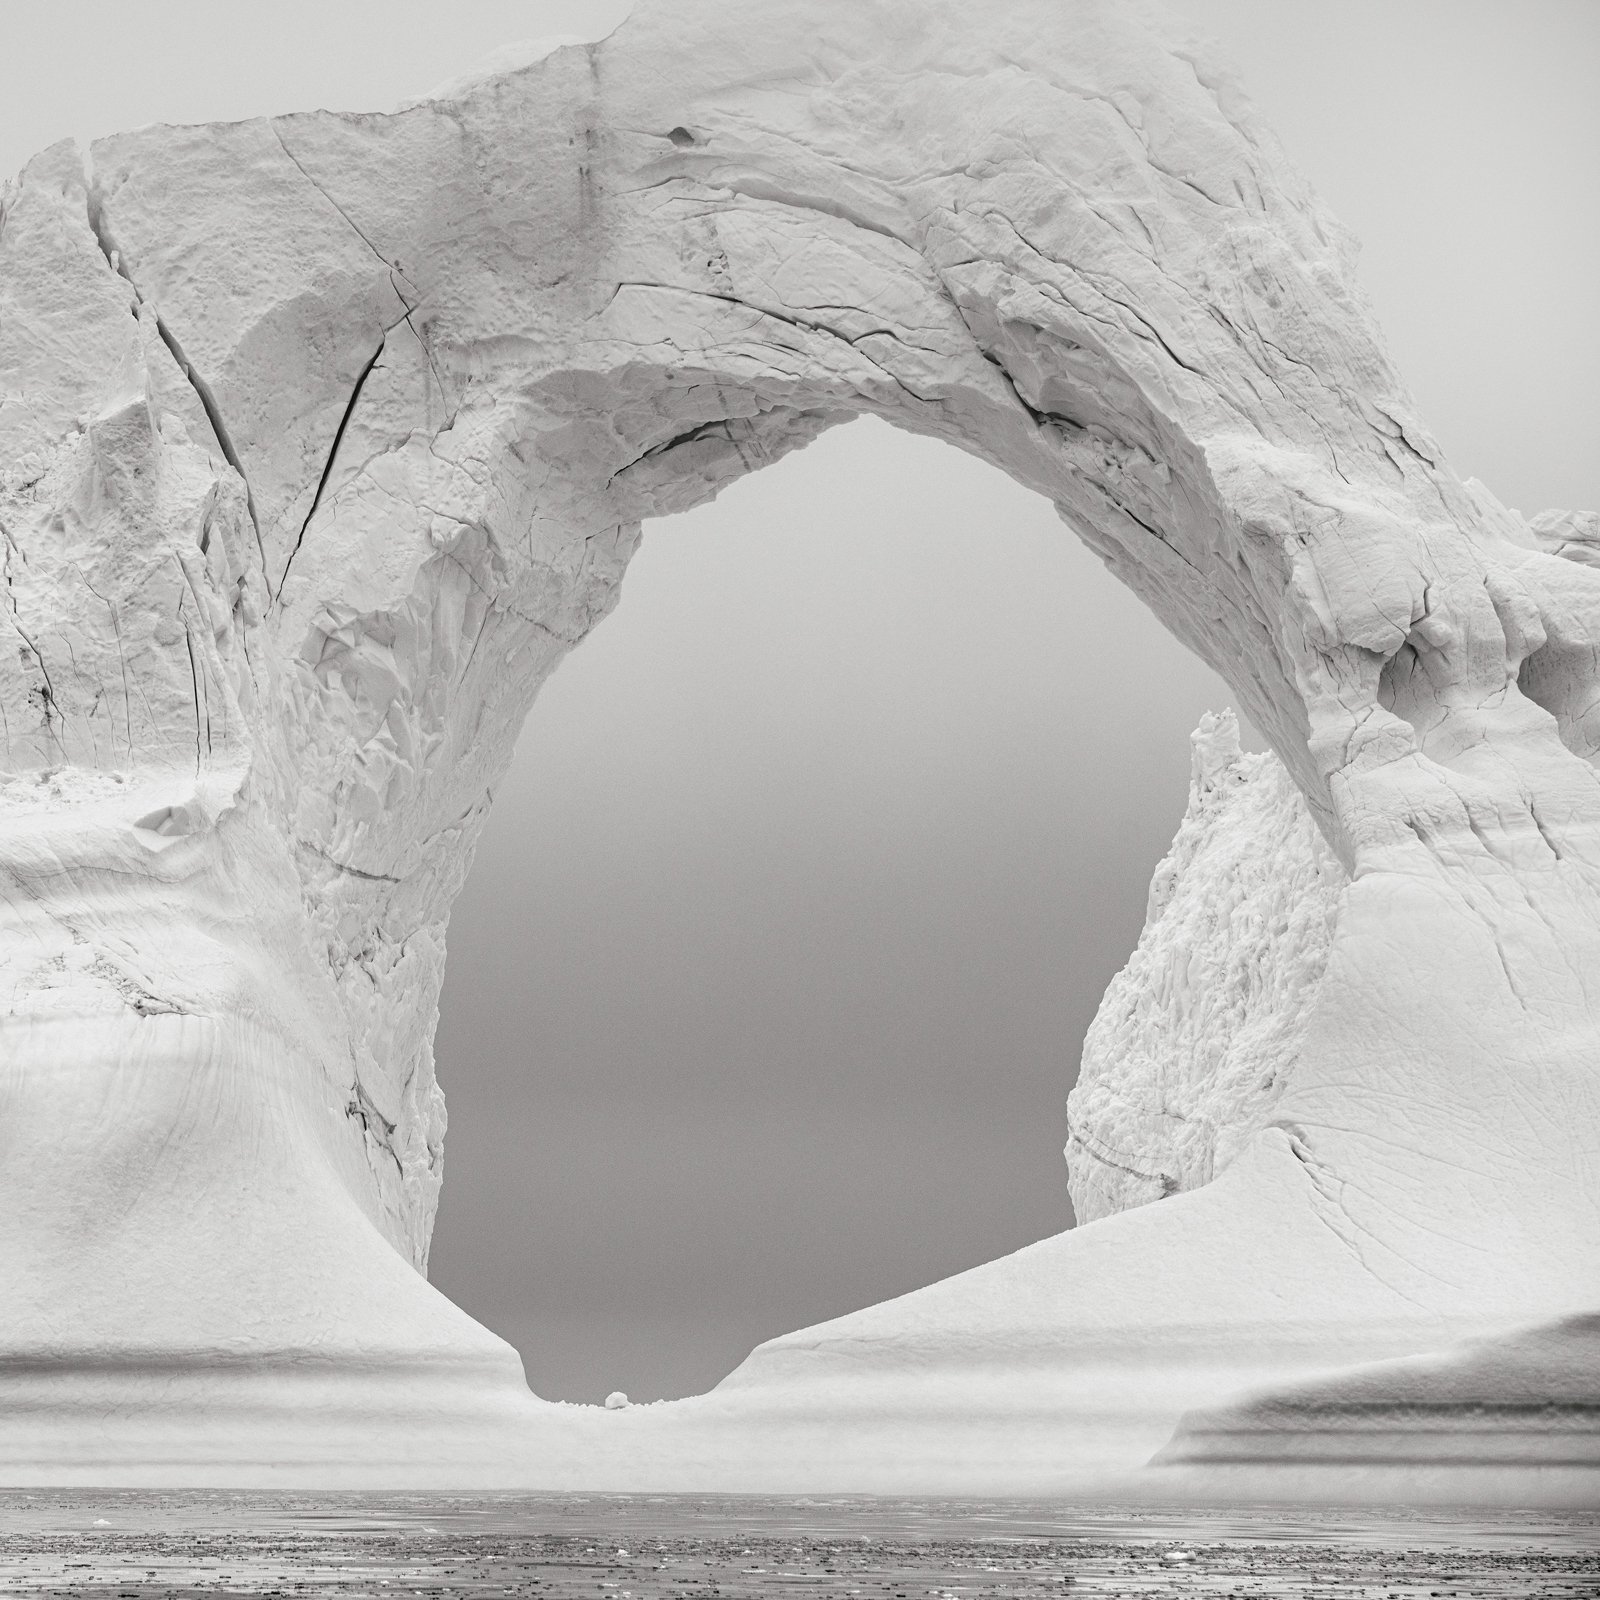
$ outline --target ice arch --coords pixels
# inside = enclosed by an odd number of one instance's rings
[[[0,275],[6,601],[15,648],[4,655],[5,833],[4,1411],[15,1474],[259,1477],[287,1458],[313,1479],[870,1487],[1034,1482],[1143,1461],[1187,1408],[1255,1380],[1416,1352],[1599,1300],[1594,989],[1600,982],[1600,787],[1592,763],[1599,584],[1583,519],[1524,521],[1452,474],[1412,410],[1350,278],[1348,247],[1218,70],[1111,0],[1013,0],[995,14],[940,0],[839,0],[747,9],[663,0],[611,37],[390,117],[312,115],[133,134],[39,157],[5,196]],[[546,1410],[525,1396],[512,1355],[423,1283],[444,1125],[429,1048],[447,913],[511,740],[543,675],[608,609],[643,516],[684,506],[863,409],[973,451],[1046,496],[1172,630],[1220,672],[1270,739],[1350,880],[1312,1017],[1273,1115],[1216,1182],[762,1350],[710,1398],[623,1420]]]

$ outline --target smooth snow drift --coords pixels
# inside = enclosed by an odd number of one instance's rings
[[[10,1481],[1218,1494],[1254,1470],[1318,1457],[1324,1394],[1379,1395],[1379,1434],[1456,1366],[1443,1348],[1538,1349],[1518,1370],[1544,1399],[1513,1464],[1446,1405],[1405,1447],[1274,1477],[1287,1494],[1592,1496],[1586,1389],[1539,1376],[1592,1366],[1600,1291],[1600,718],[1600,575],[1593,517],[1516,514],[1452,472],[1414,410],[1353,283],[1348,243],[1208,56],[1121,0],[788,0],[756,7],[655,0],[603,43],[567,48],[390,116],[320,114],[134,133],[36,158],[0,210],[0,509],[8,648],[1,659],[0,1458]],[[445,1120],[431,1050],[447,914],[518,728],[543,678],[611,607],[642,518],[682,508],[863,411],[966,448],[1038,492],[1234,691],[1277,755],[1242,761],[1205,731],[1192,810],[1152,893],[1152,924],[1098,1020],[1072,1110],[1074,1189],[1096,1222],[970,1273],[762,1347],[708,1397],[614,1410],[548,1405],[528,1395],[515,1353],[426,1285]],[[1498,1366],[1470,1358],[1482,1404],[1500,1404]]]

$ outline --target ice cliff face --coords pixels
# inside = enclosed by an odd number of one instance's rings
[[[1241,755],[1234,715],[1208,717],[1194,735],[1190,804],[1170,851],[1152,880],[1146,928],[1128,965],[1112,982],[1085,1041],[1081,1072],[1068,1102],[1068,1167],[1074,1210],[1081,1223],[1208,1183],[1267,1125],[1298,1061],[1327,958],[1345,873],[1308,814],[1303,799],[1275,755]]]
[[[0,1437],[9,1472],[41,1481],[260,1481],[288,1460],[307,1482],[895,1489],[1108,1485],[1156,1451],[1182,1413],[1245,1385],[1387,1358],[1600,1304],[1600,1077],[1600,590],[1591,520],[1563,513],[1526,521],[1453,472],[1419,418],[1352,281],[1347,243],[1207,52],[1115,0],[796,0],[760,7],[657,0],[600,45],[566,49],[390,116],[309,114],[199,128],[153,128],[40,156],[0,198],[0,505],[7,649],[0,653]],[[1209,753],[1169,900],[1102,1015],[1073,1117],[1086,1212],[1179,1190],[945,1283],[764,1346],[711,1397],[589,1419],[529,1398],[515,1356],[422,1279],[444,1131],[430,1048],[448,912],[517,730],[542,680],[610,607],[642,518],[683,508],[862,411],[963,447],[1038,492],[1231,688],[1286,774]]]

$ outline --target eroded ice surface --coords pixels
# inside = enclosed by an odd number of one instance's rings
[[[1280,761],[1273,754],[1241,754],[1236,717],[1226,712],[1206,719],[1194,735],[1190,804],[1171,848],[1152,879],[1145,930],[1129,963],[1111,983],[1085,1041],[1081,1071],[1068,1101],[1069,1137],[1066,1153],[1074,1212],[1081,1223],[1206,1184],[1268,1123],[1295,1069],[1325,966],[1346,876]]]

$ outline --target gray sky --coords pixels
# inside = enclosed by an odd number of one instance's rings
[[[452,1119],[433,1277],[448,1294],[521,1347],[534,1389],[553,1398],[672,1395],[708,1387],[761,1338],[909,1289],[1067,1226],[1062,1106],[1098,996],[1137,938],[1149,875],[1184,807],[1188,729],[1227,692],[1126,595],[1037,500],[958,452],[858,421],[688,515],[651,524],[617,612],[558,673],[533,713],[454,920],[438,1054]],[[1181,0],[1222,43],[1293,157],[1364,243],[1363,278],[1422,410],[1454,461],[1517,507],[1600,506],[1600,96],[1600,5],[1591,0]],[[627,0],[54,0],[0,0],[11,69],[0,109],[0,169],[10,171],[47,142],[150,122],[222,119],[320,106],[385,109],[516,38],[606,31]]]

